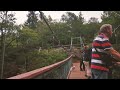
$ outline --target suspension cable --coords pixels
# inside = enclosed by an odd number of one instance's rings
[[[52,33],[55,38],[55,39],[58,43],[60,47],[62,47],[66,52],[66,50],[62,44],[60,43],[58,42],[60,42],[54,32],[51,28],[49,24],[45,18],[42,12],[40,11],[39,10],[40,16],[40,18],[43,19],[49,28],[49,29]],[[84,47],[84,44],[81,37],[80,35],[81,47]],[[70,50],[71,52],[71,47]]]
[[[112,31],[114,32],[115,34],[115,32],[120,26],[120,25]]]
[[[119,14],[114,11],[111,11],[114,13],[119,16],[120,16]]]
[[[120,26],[120,24],[113,30],[114,34],[115,32]],[[120,15],[114,11],[111,11],[114,13],[120,17]]]
[[[40,11],[39,10],[40,16],[40,18],[44,20],[47,25],[49,29],[52,33],[55,38],[56,42],[59,44],[60,41],[59,41],[54,32],[51,28],[49,24],[45,18],[42,12]]]

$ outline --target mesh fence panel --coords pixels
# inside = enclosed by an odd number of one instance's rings
[[[51,69],[51,70],[40,75],[34,78],[35,79],[67,79],[67,76],[72,65],[72,58],[69,58],[71,59],[58,66],[53,69]]]

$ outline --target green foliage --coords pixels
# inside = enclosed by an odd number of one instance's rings
[[[67,59],[67,54],[61,49],[48,49],[50,50],[45,50],[38,52],[32,52],[32,54],[30,55],[34,55],[36,56],[32,56],[30,58],[33,57],[34,57],[34,59],[30,59],[32,60],[28,59],[30,60],[28,63],[28,70],[33,70],[37,68],[39,68],[50,65],[57,62],[65,59],[66,57]],[[34,54],[35,53],[37,54]]]
[[[39,37],[37,32],[33,30],[28,28],[29,27],[24,27],[23,29],[19,31],[19,45],[20,43],[23,47],[28,46],[32,46],[40,43],[37,41],[39,40],[38,36]]]
[[[101,22],[103,25],[104,23],[108,23],[111,24],[113,26],[113,31],[114,31],[112,38],[110,39],[113,44],[119,44],[120,42],[118,40],[120,38],[119,36],[120,36],[120,30],[119,29],[120,29],[120,27],[118,27],[120,25],[120,11],[104,11],[102,16],[101,16],[102,22]],[[116,29],[116,30],[115,29]],[[114,30],[115,30],[115,31]]]
[[[101,25],[105,23],[109,23],[113,25],[113,29],[114,29],[118,26],[120,22],[120,18],[117,14],[119,14],[120,14],[120,11],[115,11],[117,15],[111,11],[104,11],[104,12],[101,17],[103,22],[99,23],[97,18],[93,17],[91,17],[88,21],[88,23],[84,23],[86,22],[82,16],[81,12],[77,15],[73,14],[75,13],[67,12],[68,13],[62,15],[61,19],[62,20],[58,22],[52,19],[49,15],[48,18],[43,14],[48,22],[51,28],[54,32],[54,36],[53,35],[46,24],[42,18],[39,21],[36,12],[34,11],[29,11],[28,15],[28,19],[24,25],[15,25],[15,21],[14,14],[8,14],[8,19],[7,23],[5,23],[5,19],[3,17],[5,13],[6,12],[2,11],[0,13],[0,34],[1,32],[0,36],[0,48],[1,48],[2,48],[3,38],[4,33],[3,31],[6,27],[6,42],[5,65],[4,77],[8,77],[25,72],[49,65],[62,60],[66,58],[67,56],[65,52],[60,48],[56,49],[50,49],[53,47],[58,45],[58,43],[54,37],[55,35],[60,41],[60,45],[65,45],[70,44],[71,37],[78,37],[81,35],[83,39],[84,43],[88,44],[92,42],[93,39],[97,34]],[[119,46],[120,42],[119,37],[120,39],[120,28],[117,28],[117,29],[110,40],[113,44],[117,44],[113,47],[119,51],[120,51],[120,47]],[[74,40],[74,44],[79,44],[79,40],[78,39]],[[46,50],[39,50],[40,48],[44,49]],[[1,49],[0,50],[0,53],[2,52]],[[0,55],[0,59],[1,58],[1,54]]]
[[[27,16],[28,18],[26,22],[25,21],[25,26],[27,26],[32,29],[35,29],[37,26],[38,18],[36,13],[35,15],[35,11],[29,11],[28,15]]]
[[[47,66],[60,61],[65,59],[66,57],[67,59],[67,55],[62,48],[56,49],[51,49],[39,51],[38,50],[34,50],[27,52],[24,53],[24,51],[21,47],[21,49],[15,48],[13,50],[11,49],[9,49],[9,51],[11,50],[11,52],[7,53],[5,64],[4,77],[5,78],[17,75],[18,74],[19,74],[29,71],[40,68],[46,66]],[[25,63],[26,60],[26,65]]]

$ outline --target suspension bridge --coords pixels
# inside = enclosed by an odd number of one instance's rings
[[[76,37],[72,38],[71,36],[71,43],[69,51],[70,51],[69,53],[70,53],[68,57],[65,59],[59,62],[55,63],[51,65],[36,69],[25,73],[21,74],[11,77],[7,78],[8,79],[87,79],[87,77],[85,77],[85,71],[80,71],[80,60],[73,60],[73,57],[76,56],[77,56],[79,59],[81,54],[78,52],[71,52],[72,49],[73,48],[73,44],[72,41],[77,38],[80,40],[80,48],[83,48],[84,46],[84,44],[82,40],[81,35],[80,37]],[[46,20],[42,14],[42,12],[40,12],[42,18],[45,22],[49,28],[49,29],[52,33],[54,38],[55,38],[55,40],[59,45],[59,46],[63,48],[66,46],[61,45],[59,39],[58,39],[53,31]],[[2,72],[0,73],[3,73],[4,60],[4,56],[2,62]],[[120,25],[113,31],[115,32],[116,30]],[[3,52],[3,57],[5,53],[6,52]],[[5,50],[5,45],[4,48]]]
[[[41,68],[28,72],[22,74],[7,78],[8,79],[88,79],[85,77],[85,73],[84,71],[80,71],[80,64],[79,60],[73,60],[73,56],[74,56],[72,53],[69,57],[64,60],[61,61],[45,67]]]
[[[85,71],[80,71],[80,60],[75,60],[73,59],[75,56],[80,59],[82,55],[81,55],[79,46],[80,47],[81,45],[81,49],[84,45],[84,44],[81,37],[73,37],[75,38],[71,38],[71,43],[70,45],[66,45],[62,46],[67,52],[69,56],[64,60],[61,61],[45,67],[41,68],[28,72],[22,74],[7,78],[8,79],[88,79],[85,76]],[[73,44],[73,40],[75,39],[79,39],[79,43],[81,44]],[[66,46],[66,50],[65,48]]]
[[[84,74],[85,73],[79,70],[80,63],[79,61],[75,62],[73,60],[73,56],[75,55],[79,57],[80,55],[79,56],[77,52],[77,54],[71,54],[72,47],[73,45],[72,43],[73,39],[79,38],[80,39],[81,47],[83,46],[82,38],[80,37],[74,37],[76,38],[71,38],[71,43],[69,51],[71,51],[68,53],[70,53],[68,57],[69,58],[65,58],[67,59],[61,61],[45,67],[41,68],[39,68],[35,70],[28,72],[15,76],[7,78],[8,79],[75,79],[73,78],[80,79],[85,79]],[[66,46],[61,45],[59,40],[56,36],[54,32],[51,28],[49,24],[45,18],[42,12],[39,11],[40,15],[40,18],[45,22],[52,34],[55,39],[55,40],[59,45],[61,47],[65,50],[64,46],[65,47]],[[3,69],[4,65],[4,58],[5,50],[5,46],[4,44],[4,49],[2,61],[2,67],[1,74],[1,78],[3,77],[4,67]],[[6,22],[7,20],[7,11],[6,13]],[[81,77],[82,76],[84,77]]]

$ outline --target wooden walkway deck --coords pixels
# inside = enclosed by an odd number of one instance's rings
[[[73,65],[75,68],[73,68],[68,79],[87,79],[85,76],[85,71],[80,71],[79,65],[80,67],[80,62],[74,62]]]

